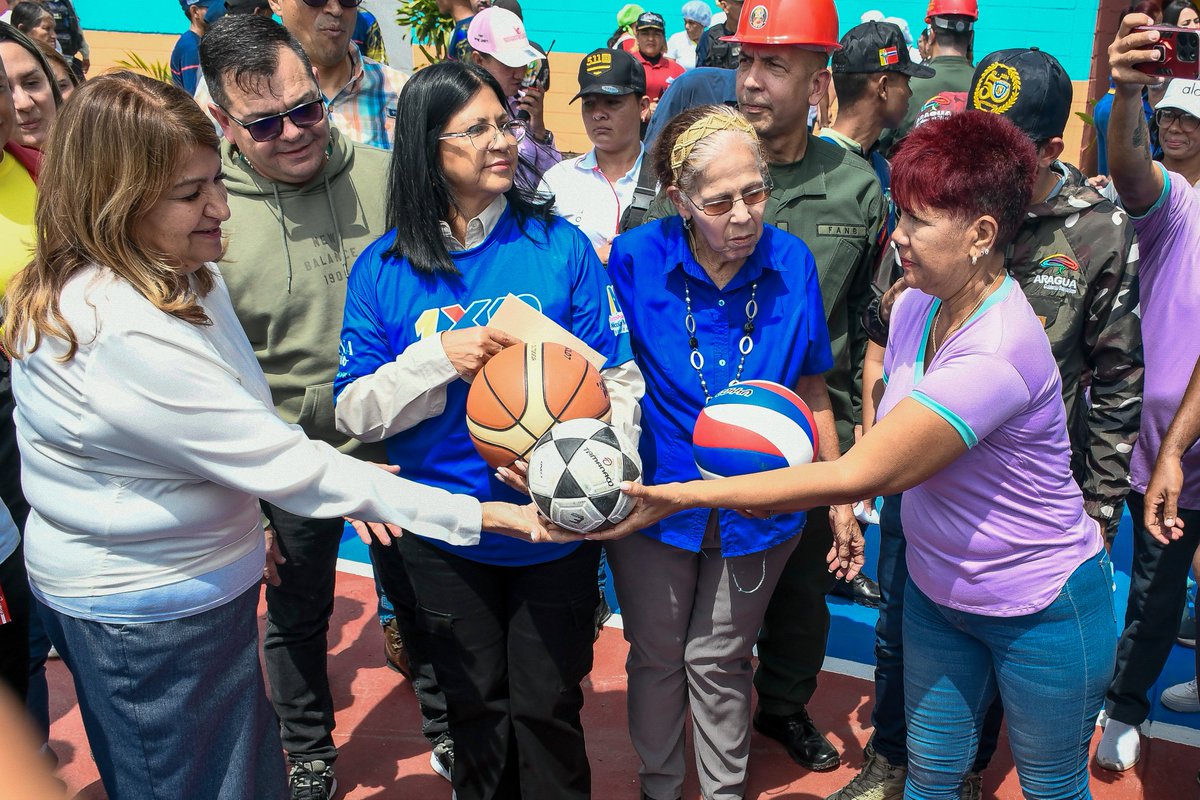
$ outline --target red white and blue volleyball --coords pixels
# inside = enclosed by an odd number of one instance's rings
[[[818,436],[813,413],[798,395],[781,384],[760,380],[738,382],[716,394],[697,417],[693,434],[693,449],[695,462],[703,478],[710,479],[755,473],[811,463],[818,450]]]

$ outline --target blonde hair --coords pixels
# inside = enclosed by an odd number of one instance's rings
[[[717,157],[728,152],[730,144],[742,140],[754,153],[759,172],[766,175],[766,159],[757,133],[741,113],[725,105],[702,105],[685,110],[669,121],[655,144],[652,156],[656,174],[663,189],[674,185],[686,193],[694,191],[696,178]]]
[[[36,244],[33,260],[8,285],[3,344],[13,359],[37,349],[44,335],[65,339],[70,346],[62,361],[73,359],[79,342],[60,310],[60,291],[75,273],[95,263],[130,283],[159,310],[195,325],[211,322],[197,300],[214,287],[214,274],[205,266],[194,272],[191,280],[174,265],[169,254],[155,250],[143,239],[141,227],[147,214],[171,186],[178,170],[197,146],[217,148],[219,143],[212,124],[189,95],[174,86],[129,72],[118,72],[86,82],[63,107],[47,142],[39,176],[35,216]]]

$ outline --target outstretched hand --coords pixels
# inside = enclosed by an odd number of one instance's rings
[[[681,489],[684,484],[674,483],[650,487],[643,484],[626,481],[621,484],[622,492],[635,499],[635,504],[629,515],[618,524],[609,528],[584,534],[570,532],[551,523],[547,523],[553,535],[567,537],[568,541],[592,540],[599,541],[617,540],[650,526],[670,515],[687,508]]]
[[[390,523],[376,522],[369,522],[345,516],[344,520],[351,525],[363,543],[369,546],[374,540],[385,546],[389,546],[394,539],[400,538],[403,534],[403,529]],[[396,465],[382,464],[374,462],[370,462],[374,466],[392,474],[399,475],[400,467]]]

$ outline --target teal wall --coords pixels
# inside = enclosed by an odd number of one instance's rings
[[[1087,80],[1098,0],[980,0],[982,18],[977,35],[976,52],[978,56],[1005,47],[1038,47],[1059,57],[1073,80]],[[625,0],[522,0],[530,36],[547,48],[553,40],[556,52],[584,53],[603,45],[615,26],[615,14]],[[187,26],[177,0],[146,0],[115,4],[110,0],[74,0],[86,27],[105,30],[150,33],[179,33]],[[857,22],[861,14],[871,8],[906,18],[915,37],[921,29],[927,0],[838,0],[843,32]],[[648,9],[664,13],[670,30],[682,29],[682,18],[661,0],[645,3]],[[673,5],[683,6],[681,0],[672,0]]]

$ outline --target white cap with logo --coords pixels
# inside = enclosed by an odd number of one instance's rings
[[[1156,105],[1155,109],[1177,109],[1200,119],[1200,80],[1191,80],[1176,78],[1170,81],[1163,97]]]
[[[471,47],[478,52],[490,55],[509,67],[515,68],[528,66],[531,62],[540,60],[544,57],[530,46],[522,20],[506,8],[488,7],[476,14],[469,25],[467,39]]]

